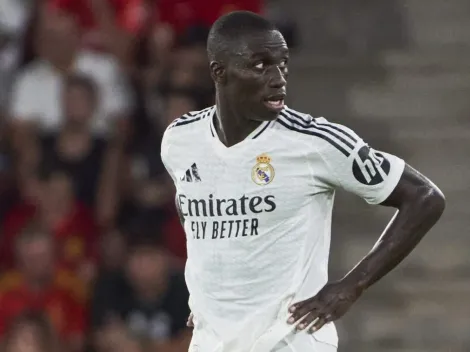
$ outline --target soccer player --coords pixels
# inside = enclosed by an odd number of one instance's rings
[[[216,104],[201,111],[189,113],[174,121],[165,132],[162,142],[162,159],[176,186],[178,208],[187,237],[188,258],[186,268],[186,279],[190,294],[189,302],[194,330],[189,352],[335,352],[339,343],[333,322],[342,316],[366,289],[383,277],[405,258],[440,217],[445,207],[445,197],[433,183],[396,156],[374,150],[349,128],[293,110],[285,105],[289,50],[281,33],[267,20],[250,12],[233,12],[219,18],[211,29],[207,45],[211,74],[216,86]],[[339,187],[360,196],[368,203],[397,208],[397,212],[372,250],[351,271],[338,281],[328,282],[327,275],[333,202],[335,191]]]

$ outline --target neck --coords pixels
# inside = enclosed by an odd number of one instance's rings
[[[56,70],[64,74],[66,74],[70,72],[73,68],[74,62],[74,57],[72,54],[71,56],[58,60],[51,61],[52,64]]]
[[[71,135],[89,135],[89,129],[87,125],[83,124],[65,124],[62,129],[62,134]]]
[[[217,117],[214,123],[215,128],[219,138],[222,143],[229,147],[242,141],[261,124],[261,122],[249,119],[245,114],[237,110],[238,106],[232,105],[223,95],[218,92],[216,95],[216,107]]]
[[[43,58],[49,62],[57,71],[63,74],[67,74],[74,69],[75,62],[78,55],[78,51],[77,47],[73,46],[69,46],[68,48],[62,48],[60,54],[50,54],[47,52],[43,52]]]

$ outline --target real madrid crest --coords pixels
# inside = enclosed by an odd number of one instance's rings
[[[262,186],[271,183],[274,178],[275,174],[274,169],[271,164],[271,158],[265,154],[260,154],[256,159],[257,163],[252,169],[252,180],[257,184]]]

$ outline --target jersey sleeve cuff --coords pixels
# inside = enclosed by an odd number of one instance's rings
[[[373,199],[367,200],[367,203],[374,205],[380,204],[386,200],[394,190],[398,184],[401,178],[404,171],[405,165],[404,160],[397,158],[394,166],[392,175],[388,179],[388,181],[379,194]]]

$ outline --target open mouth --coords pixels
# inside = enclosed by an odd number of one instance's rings
[[[277,95],[269,97],[268,98],[264,100],[264,104],[271,110],[280,112],[284,108],[285,104],[284,102],[285,98],[285,95],[281,94],[283,95]]]

